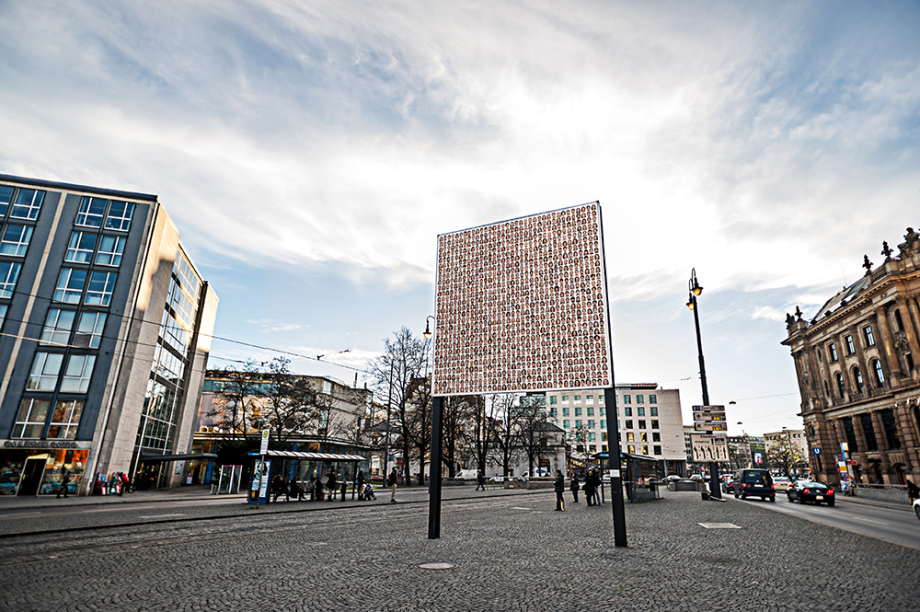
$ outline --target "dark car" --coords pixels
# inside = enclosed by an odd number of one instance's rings
[[[750,468],[746,468],[738,471],[735,475],[733,481],[733,488],[735,498],[745,499],[750,496],[759,497],[764,500],[768,499],[772,502],[775,502],[775,490],[772,478],[768,470],[764,469]]]
[[[835,490],[823,483],[818,482],[801,480],[796,482],[786,490],[789,503],[797,500],[801,503],[813,503],[818,504],[823,502],[832,507],[835,505]]]

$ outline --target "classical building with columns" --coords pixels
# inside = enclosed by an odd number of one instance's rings
[[[859,483],[904,484],[906,480],[920,481],[920,321],[920,236],[909,227],[904,241],[895,251],[883,242],[884,261],[877,267],[864,255],[865,275],[856,282],[840,291],[821,307],[813,319],[805,320],[797,307],[795,316],[787,315],[787,339],[781,343],[791,348],[801,396],[801,405],[812,471],[819,479],[836,484],[840,483],[838,461],[845,452],[848,459],[855,460],[854,476]]]

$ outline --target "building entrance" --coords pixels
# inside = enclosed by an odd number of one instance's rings
[[[26,460],[18,492],[18,496],[33,496],[37,494],[41,483],[47,461],[46,457],[43,456],[39,458],[30,458]]]

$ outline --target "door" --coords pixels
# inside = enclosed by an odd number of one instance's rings
[[[43,475],[47,460],[43,457],[39,459],[31,458],[27,459],[24,467],[19,489],[17,495],[22,496],[33,496],[37,494]]]

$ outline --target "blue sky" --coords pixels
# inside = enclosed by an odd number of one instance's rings
[[[448,3],[252,1],[127,3],[107,2],[0,2],[0,172],[158,194],[179,227],[188,251],[221,298],[216,335],[328,360],[296,359],[294,368],[354,382],[354,371],[330,363],[360,367],[382,349],[382,339],[404,324],[419,334],[432,311],[436,234],[595,200],[603,205],[618,382],[657,382],[680,389],[686,410],[700,399],[692,316],[684,305],[690,269],[694,266],[704,287],[699,309],[712,400],[731,406],[732,431],[754,433],[796,426],[798,399],[791,358],[779,342],[785,337],[784,314],[799,306],[809,316],[843,284],[859,278],[863,253],[879,263],[882,239],[897,245],[907,226],[920,227],[920,6],[915,3],[529,2]],[[272,353],[215,341],[212,360],[270,357]]]

